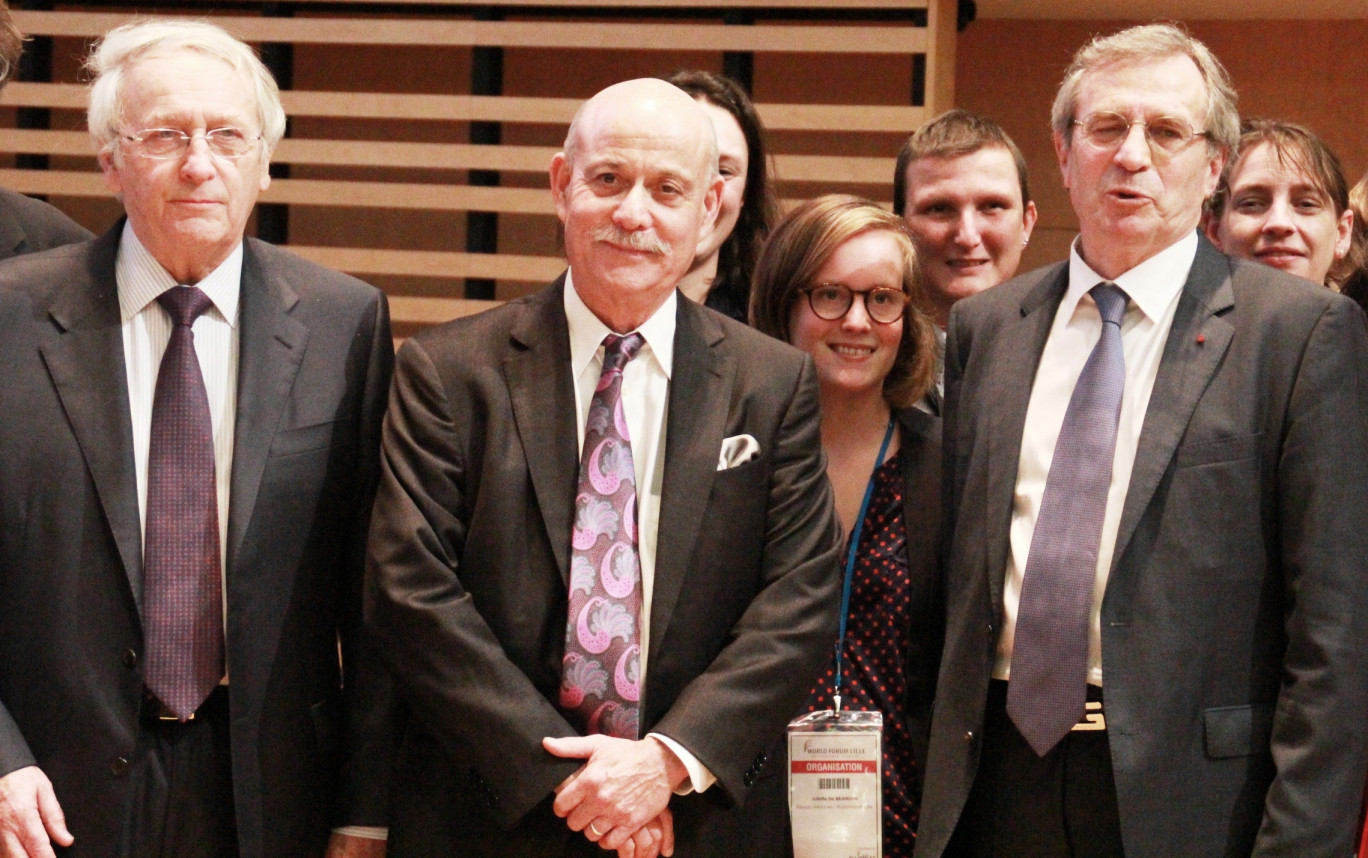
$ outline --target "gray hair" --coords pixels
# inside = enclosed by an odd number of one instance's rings
[[[169,19],[149,19],[123,25],[110,31],[96,43],[84,65],[91,78],[87,116],[89,130],[100,152],[109,150],[121,133],[123,102],[121,88],[124,76],[132,65],[146,58],[193,51],[224,61],[252,85],[257,115],[267,151],[272,151],[285,133],[286,120],[276,81],[252,49],[220,27],[206,22]]]
[[[1160,23],[1133,27],[1105,37],[1096,37],[1076,53],[1064,76],[1052,107],[1051,122],[1054,131],[1067,147],[1071,141],[1072,123],[1076,116],[1078,94],[1084,75],[1113,64],[1146,62],[1177,55],[1187,56],[1195,63],[1207,86],[1206,124],[1211,145],[1233,156],[1237,149],[1239,137],[1239,120],[1236,94],[1225,69],[1208,47],[1174,24]]]

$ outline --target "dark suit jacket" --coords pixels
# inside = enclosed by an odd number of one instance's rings
[[[392,856],[599,854],[599,850],[550,813],[552,790],[580,764],[554,758],[541,748],[542,737],[577,735],[556,706],[565,634],[570,533],[579,457],[562,280],[533,296],[417,335],[401,348],[384,436],[381,480],[371,534],[367,613],[413,716],[398,770]],[[793,349],[681,298],[678,303],[649,649],[641,716],[642,732],[657,731],[679,741],[719,778],[705,794],[672,799],[680,856],[730,854],[706,835],[719,809],[742,802],[766,762],[764,748],[799,704],[835,633],[838,535],[819,439],[817,383],[810,359]],[[748,432],[759,442],[760,458],[723,471],[716,470],[723,439]]]
[[[386,301],[378,290],[248,238],[242,272],[238,396],[225,569],[234,794],[242,856],[292,858],[321,853],[331,823],[384,824],[385,765],[382,740],[362,730],[371,702],[349,693],[345,720],[338,654],[339,632],[347,658],[349,690],[362,683],[359,638],[363,542],[375,480],[379,429],[393,356]],[[35,763],[51,778],[76,842],[67,855],[112,856],[123,823],[142,700],[142,553],[128,399],[114,268],[121,223],[97,240],[11,260],[0,266],[0,545],[0,773]]]
[[[1350,855],[1364,780],[1368,686],[1364,642],[1368,637],[1368,344],[1362,312],[1347,299],[1267,267],[1229,259],[1202,240],[1168,337],[1146,414],[1101,610],[1107,724],[1126,856]],[[973,781],[1000,618],[1011,511],[1024,417],[1040,354],[1066,284],[1067,264],[1023,276],[955,306],[947,352],[946,487],[953,532],[946,569],[948,627],[933,728],[918,855],[937,857],[953,830]]]
[[[87,240],[93,237],[89,231],[49,204],[0,187],[0,259],[44,250]]]

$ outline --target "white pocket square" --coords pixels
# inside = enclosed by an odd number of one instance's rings
[[[741,465],[760,456],[760,447],[757,440],[749,433],[725,438],[722,444],[717,467],[718,472]]]

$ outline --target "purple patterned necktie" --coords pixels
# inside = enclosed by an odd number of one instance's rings
[[[145,685],[170,711],[183,720],[192,715],[224,675],[220,544],[212,425],[206,390],[194,346],[193,323],[212,304],[207,295],[196,287],[174,287],[157,298],[171,316],[174,326],[156,378],[148,461],[144,564],[144,599],[146,618],[146,648]]]
[[[639,623],[641,592],[636,523],[636,479],[628,429],[621,402],[622,371],[645,341],[638,332],[626,337],[607,335],[601,374],[590,404],[585,431],[573,528],[568,615],[560,703],[586,733],[636,739],[638,732],[640,662]]]
[[[1089,622],[1103,520],[1110,486],[1125,374],[1120,328],[1128,298],[1115,284],[1104,282],[1090,290],[1103,321],[1101,335],[1076,382],[1055,447],[1024,574],[1011,662],[1007,712],[1037,754],[1043,757],[1081,719],[1085,708]]]

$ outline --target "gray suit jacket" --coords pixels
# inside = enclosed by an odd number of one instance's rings
[[[87,240],[93,237],[89,231],[49,204],[0,187],[0,259],[44,250]]]
[[[371,534],[367,614],[413,715],[398,771],[391,855],[547,856],[599,850],[550,813],[551,790],[580,764],[554,758],[541,748],[542,737],[577,735],[556,705],[565,635],[571,524],[579,457],[562,280],[533,296],[417,335],[401,348],[384,435],[382,473]],[[839,537],[819,439],[817,383],[810,359],[789,347],[681,298],[677,315],[649,649],[641,730],[665,733],[695,754],[720,780],[709,792],[672,800],[680,856],[726,854],[726,845],[706,836],[713,814],[743,800],[766,764],[765,746],[798,707],[835,636]],[[725,471],[716,470],[723,438],[749,432],[760,445],[760,458]]]
[[[290,858],[321,854],[331,824],[384,824],[389,741],[374,713],[387,707],[386,685],[362,677],[379,663],[368,658],[359,635],[364,538],[375,481],[379,427],[393,359],[385,297],[361,282],[248,238],[242,272],[237,418],[226,546],[227,628],[234,794],[242,856]],[[70,856],[113,856],[124,822],[142,702],[142,549],[126,379],[114,265],[121,223],[97,240],[9,260],[0,267],[0,479],[0,774],[35,763],[51,778],[76,842]],[[344,696],[338,656],[339,635],[348,669]]]
[[[1268,267],[1229,259],[1203,240],[1179,303],[1145,418],[1102,609],[1102,643],[1108,731],[1127,856],[1348,855],[1352,852],[1365,772],[1365,721],[1368,716],[1368,586],[1368,341],[1361,312],[1349,300]],[[936,704],[918,855],[939,856],[955,826],[975,776],[987,690],[1000,621],[1010,518],[1024,418],[1037,364],[1066,283],[1067,264],[1032,272],[955,306],[947,349],[946,498],[952,533],[946,571],[947,635]]]

